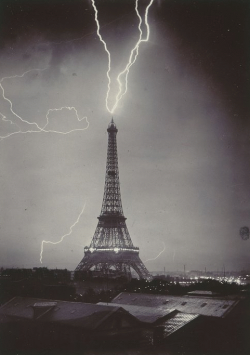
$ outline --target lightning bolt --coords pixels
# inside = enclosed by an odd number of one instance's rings
[[[7,118],[1,113],[2,120],[11,124],[16,125],[19,129],[19,131],[13,132],[5,136],[0,136],[0,140],[19,134],[36,133],[49,133],[68,134],[72,132],[85,130],[89,127],[89,123],[86,117],[80,118],[75,107],[68,106],[64,106],[60,108],[52,108],[47,111],[46,118],[46,123],[42,128],[35,122],[30,122],[24,119],[14,111],[12,101],[5,95],[5,91],[3,85],[3,81],[8,79],[21,78],[33,71],[42,71],[47,69],[47,67],[42,69],[31,69],[26,71],[20,75],[15,75],[7,77],[3,77],[0,81],[0,87],[2,91],[2,96],[4,100],[8,102],[10,108],[10,112],[20,121],[33,127],[35,126],[35,129],[30,129],[25,131],[20,128],[18,124]],[[120,72],[116,78],[118,85],[118,91],[115,97],[115,103],[113,105],[109,106],[111,83],[111,79],[110,75],[111,67],[111,55],[107,47],[107,45],[100,33],[100,26],[98,18],[98,11],[95,4],[95,0],[91,0],[92,5],[95,13],[95,20],[97,27],[97,34],[104,47],[105,50],[108,56],[108,69],[106,74],[108,81],[108,87],[105,100],[106,108],[110,113],[114,113],[114,112],[123,96],[126,94],[128,87],[128,77],[130,68],[135,62],[138,56],[140,44],[149,40],[150,30],[148,22],[148,12],[154,0],[150,0],[150,1],[145,10],[144,21],[146,28],[146,35],[143,39],[142,26],[143,21],[138,10],[138,0],[135,0],[135,9],[139,22],[138,28],[139,32],[139,38],[135,45],[131,51],[125,68]],[[67,132],[63,132],[59,131],[46,129],[49,123],[49,116],[51,112],[66,110],[74,111],[79,122],[86,118],[87,127],[79,129],[74,129]],[[55,242],[44,240],[41,243],[40,261],[42,264],[42,260],[44,248],[44,244],[51,244],[55,245],[61,243],[65,237],[71,235],[73,228],[78,222],[85,209],[85,205],[74,224],[70,226],[70,232],[62,236],[59,241]],[[163,242],[164,248],[155,258],[146,260],[148,261],[157,259],[165,250],[165,245]]]
[[[2,95],[3,99],[9,103],[10,108],[10,112],[23,123],[27,124],[31,126],[35,126],[37,128],[23,131],[18,125],[18,124],[9,119],[4,115],[0,112],[2,120],[18,127],[19,131],[12,132],[4,136],[0,136],[0,140],[11,137],[11,136],[19,134],[36,133],[54,133],[66,135],[76,131],[82,131],[88,129],[89,125],[88,120],[86,116],[82,117],[83,118],[79,117],[76,107],[64,106],[60,108],[49,109],[46,114],[46,123],[44,127],[40,127],[36,122],[30,122],[24,119],[15,112],[13,108],[13,104],[11,100],[5,95],[5,90],[3,86],[3,81],[7,79],[22,78],[27,74],[33,71],[45,71],[48,67],[42,69],[36,68],[31,69],[24,72],[23,74],[4,77],[0,80],[0,88],[2,91]],[[72,110],[74,111],[79,122],[85,119],[87,124],[86,128],[81,128],[73,129],[69,131],[65,132],[55,130],[45,129],[49,123],[49,116],[50,112],[57,111],[61,111],[65,109],[70,111]]]
[[[33,71],[43,71],[47,69],[47,66],[46,68],[40,69],[31,69],[26,71],[22,74],[20,75],[16,75],[5,77],[3,77],[0,81],[0,87],[2,91],[2,96],[4,100],[8,102],[10,106],[10,110],[12,114],[22,121],[22,122],[30,125],[33,124],[36,126],[39,131],[42,130],[37,124],[38,123],[30,123],[30,122],[23,119],[17,114],[14,112],[13,108],[13,104],[11,100],[5,96],[5,92],[4,88],[2,84],[4,80],[9,79],[18,78],[22,78],[27,74]],[[1,112],[2,119],[6,122],[9,122],[18,126],[19,129],[19,126],[15,123],[14,123],[10,120],[6,119],[6,115],[5,117]],[[1,138],[6,138],[4,137],[0,137]]]
[[[161,250],[159,254],[154,258],[147,259],[145,262],[155,260],[165,251],[166,247],[165,248],[165,244],[166,243],[162,242],[163,246],[163,250]]]
[[[139,29],[139,38],[134,47],[131,51],[128,61],[125,67],[118,75],[116,79],[118,83],[118,91],[115,98],[115,102],[113,106],[109,106],[108,102],[110,93],[111,81],[110,75],[111,67],[111,55],[107,47],[107,45],[100,33],[100,25],[98,19],[98,11],[95,4],[95,0],[91,0],[94,9],[95,15],[95,20],[97,27],[97,34],[100,40],[103,44],[105,50],[108,56],[108,69],[106,74],[108,81],[108,87],[105,101],[107,110],[112,114],[113,114],[118,105],[118,104],[122,97],[126,94],[128,86],[128,76],[130,67],[134,64],[137,58],[139,51],[139,47],[142,42],[147,42],[149,38],[150,32],[150,28],[148,22],[148,13],[149,9],[153,3],[154,0],[150,0],[150,1],[145,10],[144,20],[146,27],[146,36],[143,40],[142,35],[142,31],[141,27],[142,23],[142,19],[139,13],[138,8],[138,0],[135,0],[135,10],[139,20],[138,31]]]
[[[175,255],[176,253],[174,249],[173,258],[173,263],[175,259]]]
[[[75,226],[79,221],[85,209],[85,207],[86,203],[85,203],[81,212],[78,217],[76,221],[71,225],[70,230],[69,232],[61,237],[59,241],[55,242],[43,240],[41,244],[40,261],[41,265],[42,264],[42,260],[44,248],[44,244],[51,244],[55,245],[61,243],[64,239],[66,237],[72,234],[73,229]]]
[[[67,134],[77,131],[80,131],[85,130],[89,127],[89,123],[86,116],[82,117],[83,118],[79,117],[77,109],[74,107],[64,106],[60,108],[50,109],[48,110],[46,116],[47,121],[46,125],[42,128],[42,132],[51,133]],[[74,111],[79,122],[80,122],[85,119],[87,123],[87,127],[83,128],[75,129],[73,129],[67,132],[64,132],[52,130],[45,130],[45,128],[49,123],[49,117],[48,117],[50,112],[57,111],[63,111],[61,110],[66,109],[70,111],[72,110]]]
[[[12,101],[5,95],[5,91],[3,85],[3,81],[7,79],[20,78],[33,71],[43,71],[47,69],[47,68],[36,68],[25,71],[23,74],[4,77],[0,80],[0,88],[2,91],[2,98],[9,103],[11,113],[23,123],[27,124],[34,127],[35,125],[35,129],[22,130],[17,123],[7,118],[0,112],[2,120],[18,127],[19,130],[8,134],[4,136],[0,136],[0,140],[19,134],[36,133],[52,133],[63,134],[65,135],[77,131],[85,130],[90,126],[86,116],[82,118],[80,118],[75,107],[66,106],[59,108],[55,108],[47,110],[46,119],[47,121],[44,127],[40,127],[36,122],[30,122],[24,119],[14,111]],[[150,1],[145,10],[144,21],[146,28],[146,36],[142,39],[143,35],[141,27],[143,22],[138,10],[138,0],[135,0],[135,9],[139,22],[138,28],[139,32],[139,38],[134,47],[130,53],[128,61],[125,67],[118,75],[116,79],[118,86],[118,91],[115,97],[115,102],[113,106],[109,106],[109,100],[111,85],[111,79],[110,75],[111,67],[111,55],[107,47],[107,45],[100,33],[100,26],[98,18],[98,11],[94,0],[90,0],[95,13],[95,20],[97,27],[97,34],[104,47],[105,50],[108,56],[108,69],[106,74],[108,81],[108,87],[105,100],[107,110],[111,113],[113,113],[117,107],[119,102],[126,93],[128,88],[128,81],[129,69],[135,62],[139,53],[139,47],[142,42],[146,42],[149,40],[150,30],[148,22],[148,12],[154,0],[150,0]],[[79,122],[85,119],[88,127],[73,129],[67,132],[61,132],[63,131],[45,129],[48,125],[50,112],[64,110],[62,109],[73,110],[74,111]]]

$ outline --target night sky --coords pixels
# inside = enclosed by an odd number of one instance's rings
[[[149,270],[184,270],[204,269],[211,270],[235,270],[250,269],[250,240],[243,240],[238,232],[242,226],[250,226],[250,147],[249,84],[250,2],[241,0],[207,0],[201,1],[155,0],[149,10],[150,40],[140,45],[137,61],[130,69],[128,80],[128,91],[121,100],[113,115],[118,131],[117,139],[122,200],[128,228],[134,245],[140,247],[140,256]],[[1,266],[35,267],[39,265],[41,240],[58,241],[76,220],[85,204],[84,213],[70,235],[57,245],[45,245],[42,266],[74,269],[83,257],[85,246],[90,244],[101,208],[104,184],[107,142],[107,127],[112,115],[106,108],[108,56],[97,35],[93,8],[90,0],[2,0],[0,4],[0,62],[1,78],[15,76],[1,81],[0,96],[1,165],[0,184],[1,207],[0,234],[1,245],[0,262]],[[139,39],[138,21],[133,0],[96,0],[102,36],[111,54],[111,78],[110,105],[117,93],[116,76],[125,67],[131,50]],[[68,134],[38,132],[9,134],[20,131],[37,130],[35,123],[44,128],[49,109],[47,129]],[[139,11],[142,16],[149,1],[139,0]],[[76,108],[80,121],[73,109],[54,110],[64,106]],[[143,23],[142,29],[145,36],[146,27]],[[161,251],[166,248],[157,259],[153,260]]]

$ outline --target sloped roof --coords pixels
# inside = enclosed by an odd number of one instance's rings
[[[155,307],[163,311],[168,310],[175,309],[181,312],[187,313],[196,314],[207,316],[220,317],[225,317],[239,301],[232,300],[209,298],[200,297],[176,296],[162,295],[146,294],[132,293],[122,292],[112,300],[111,303],[124,307],[125,304],[132,305],[151,307]]]
[[[159,308],[141,306],[133,305],[124,305],[123,303],[123,308],[142,322],[149,323],[153,325],[158,321],[158,325],[160,321],[161,327],[164,327],[164,338],[175,332],[195,319],[200,315],[198,314],[192,314],[184,313],[174,310],[170,310]],[[102,302],[97,304],[103,304]],[[119,305],[118,303],[114,305]]]
[[[149,323],[154,323],[160,319],[161,319],[167,316],[172,316],[170,315],[176,311],[173,309],[165,309],[163,310],[159,308],[149,307],[134,305],[123,304],[122,307],[124,309],[134,316],[135,317],[142,322]],[[117,307],[121,306],[121,305],[113,303],[109,304],[111,306],[113,305]],[[106,303],[99,302],[98,305],[103,305]]]
[[[190,314],[179,312],[177,312],[174,316],[168,319],[164,322],[164,327],[165,327],[164,331],[167,337],[168,336],[175,332],[184,326],[198,317],[200,316],[197,314]]]
[[[57,322],[68,324],[72,326],[78,326],[89,329],[95,329],[106,319],[114,313],[118,311],[121,312],[126,312],[119,306],[108,306],[84,303],[77,302],[55,301],[50,301],[42,299],[19,297],[15,297],[0,308],[0,315],[10,318],[29,320],[34,320],[34,308],[39,307],[39,311],[44,306],[45,312],[37,318],[38,321]]]

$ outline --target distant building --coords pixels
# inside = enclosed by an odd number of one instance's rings
[[[20,297],[15,297],[0,308],[1,354],[6,350],[24,351],[56,349],[68,349],[72,350],[85,348],[89,346],[101,345],[103,343],[108,344],[117,341],[122,342],[137,336],[140,331],[141,324],[136,318],[120,307],[90,304],[75,302],[57,301]]]

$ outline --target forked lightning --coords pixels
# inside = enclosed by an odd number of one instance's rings
[[[0,81],[0,87],[2,91],[2,97],[9,105],[10,112],[21,122],[29,125],[32,128],[28,130],[23,130],[19,127],[17,122],[13,122],[0,112],[3,121],[8,122],[18,127],[19,130],[8,134],[4,136],[0,136],[0,140],[19,134],[36,133],[56,133],[65,135],[77,131],[81,131],[85,130],[89,127],[89,123],[86,117],[80,118],[75,107],[68,106],[64,106],[60,108],[51,108],[47,111],[46,118],[46,124],[42,127],[35,122],[30,122],[24,119],[13,110],[13,102],[5,95],[5,91],[3,85],[3,81],[8,79],[21,78],[33,71],[45,71],[47,68],[42,69],[31,69],[26,71],[20,75],[15,75],[7,77],[3,77]],[[150,30],[148,22],[148,12],[154,0],[150,0],[145,9],[144,22],[146,29],[146,34],[144,38],[143,37],[142,27],[143,21],[138,9],[138,0],[135,0],[135,11],[139,20],[138,28],[139,32],[139,38],[135,45],[131,51],[125,68],[120,72],[116,78],[118,85],[118,89],[115,97],[115,101],[113,105],[109,104],[110,100],[111,80],[110,74],[111,68],[111,55],[107,47],[107,45],[100,33],[100,26],[98,18],[98,11],[94,0],[91,0],[95,15],[95,20],[97,27],[97,34],[99,39],[103,45],[108,57],[108,69],[106,74],[108,80],[107,91],[105,100],[107,112],[114,113],[121,99],[126,93],[128,89],[128,77],[130,68],[136,61],[139,51],[139,47],[142,42],[146,42],[149,40]],[[88,125],[84,128],[73,129],[67,132],[47,129],[49,122],[49,116],[52,111],[61,111],[63,110],[75,111],[74,112],[79,122],[85,119],[87,124]],[[51,244],[55,245],[61,243],[65,237],[71,235],[73,228],[78,222],[85,209],[85,204],[75,223],[70,228],[69,232],[61,237],[59,241],[55,242],[43,240],[41,244],[40,261],[42,263],[44,244]],[[164,242],[164,249],[153,259],[149,259],[146,261],[157,259],[165,250],[165,245]]]
[[[149,9],[153,3],[154,0],[150,0],[150,1],[145,10],[144,20],[146,27],[146,36],[143,40],[142,35],[142,31],[141,27],[142,23],[142,19],[139,13],[138,8],[138,0],[135,1],[135,10],[139,20],[138,31],[139,29],[139,39],[134,47],[131,51],[127,64],[123,70],[119,73],[116,79],[118,83],[118,91],[115,98],[115,102],[113,105],[109,105],[109,98],[111,86],[111,80],[110,76],[111,66],[111,55],[107,47],[107,45],[100,33],[100,26],[98,18],[98,11],[95,4],[95,0],[91,0],[95,13],[95,19],[97,27],[97,34],[100,40],[103,44],[108,56],[108,68],[107,73],[108,83],[108,87],[105,100],[107,109],[110,113],[114,113],[115,109],[117,108],[118,104],[122,97],[126,94],[128,86],[128,76],[130,67],[134,64],[137,58],[139,50],[139,47],[142,42],[148,42],[150,33],[150,28],[148,22],[148,13]]]

